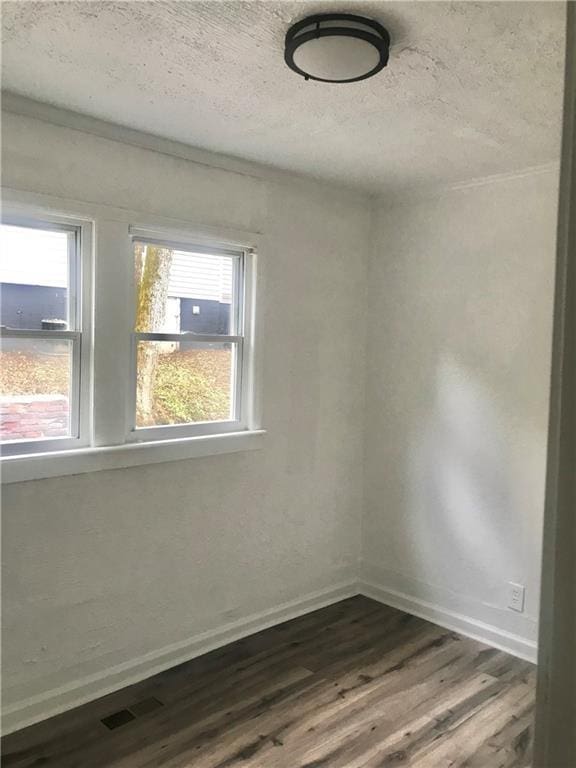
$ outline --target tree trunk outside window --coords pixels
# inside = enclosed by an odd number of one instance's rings
[[[135,270],[138,290],[135,328],[135,332],[160,332],[163,328],[165,320],[170,272],[174,252],[168,248],[136,243],[135,248]],[[137,358],[137,425],[142,427],[155,425],[153,391],[159,351],[159,343],[153,342],[139,343]]]

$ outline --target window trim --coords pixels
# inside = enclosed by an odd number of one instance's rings
[[[0,442],[0,454],[5,457],[26,456],[82,448],[90,446],[92,389],[91,299],[92,281],[92,221],[44,211],[23,210],[18,206],[3,202],[3,208],[0,220],[3,225],[42,230],[67,232],[74,235],[69,245],[68,271],[68,331],[54,331],[38,329],[1,329],[0,338],[68,339],[71,343],[70,418],[70,436],[8,442]]]
[[[240,432],[137,443],[127,443],[120,445],[95,446],[91,447],[14,456],[4,456],[0,461],[3,485],[33,480],[81,474],[107,470],[114,470],[151,464],[171,462],[232,453],[259,450],[263,447],[267,430],[251,429]]]
[[[114,206],[105,203],[89,202],[7,187],[1,187],[4,215],[30,219],[65,221],[83,228],[83,327],[91,358],[84,357],[87,373],[82,372],[83,384],[90,390],[84,400],[90,440],[83,446],[77,443],[69,449],[58,446],[46,453],[4,455],[0,449],[0,464],[3,484],[118,468],[262,449],[266,432],[262,427],[262,358],[263,330],[255,321],[260,309],[260,292],[263,279],[258,267],[263,238],[261,233]],[[163,239],[168,236],[180,242],[189,240],[210,250],[218,243],[225,249],[245,252],[245,349],[243,371],[245,406],[244,415],[245,431],[143,442],[128,442],[125,437],[128,426],[128,389],[129,344],[120,340],[124,334],[128,343],[134,315],[128,306],[133,297],[133,276],[130,232],[140,230]],[[107,343],[110,336],[119,336],[113,347]]]

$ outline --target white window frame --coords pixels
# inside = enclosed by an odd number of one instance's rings
[[[35,445],[33,452],[25,453],[19,443],[19,453],[9,456],[0,443],[0,470],[3,484],[54,477],[262,449],[266,433],[261,424],[262,329],[255,324],[261,280],[257,272],[261,235],[240,230],[196,224],[176,218],[149,214],[100,203],[84,202],[2,187],[3,219],[62,223],[78,227],[81,233],[81,345],[79,438],[58,438]],[[131,336],[134,330],[136,292],[132,233],[144,233],[151,238],[202,247],[211,251],[215,248],[244,253],[244,297],[241,417],[223,428],[223,422],[215,422],[202,432],[193,429],[161,434],[157,431],[145,440],[141,429],[132,435]]]
[[[92,223],[84,220],[47,213],[38,214],[23,212],[19,209],[4,205],[0,222],[4,225],[33,229],[57,231],[73,234],[68,261],[68,331],[0,328],[0,342],[4,339],[68,340],[71,345],[70,416],[70,436],[54,437],[46,439],[20,440],[0,443],[0,454],[7,457],[61,451],[84,447],[90,444],[91,419],[91,289],[92,241]]]
[[[200,242],[192,236],[176,236],[167,232],[163,238],[158,231],[131,226],[129,231],[133,250],[134,243],[150,244],[178,250],[230,258],[234,260],[232,297],[229,334],[204,334],[141,332],[131,331],[131,346],[130,386],[128,399],[129,417],[127,441],[141,442],[237,432],[249,429],[248,417],[250,406],[250,373],[251,367],[250,350],[245,338],[251,334],[251,313],[247,309],[247,285],[251,282],[252,274],[247,275],[251,261],[251,249],[233,247],[216,241],[212,243]],[[226,343],[233,345],[234,376],[234,388],[231,393],[233,418],[226,420],[143,427],[136,427],[137,351],[138,341],[184,341]],[[133,318],[136,314],[136,289],[133,293]]]

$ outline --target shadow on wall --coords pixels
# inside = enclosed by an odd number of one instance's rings
[[[371,263],[372,336],[369,378],[370,416],[367,426],[367,514],[363,530],[366,576],[383,587],[528,637],[534,630],[537,616],[546,455],[557,174],[547,173],[476,188],[413,205],[382,210],[378,226],[388,248]],[[523,617],[508,611],[507,582],[518,582],[526,585],[526,608]]]
[[[419,524],[412,528],[415,564],[427,565],[431,572],[423,574],[426,583],[446,566],[446,557],[460,561],[464,567],[476,571],[488,569],[494,579],[504,579],[506,573],[498,571],[510,560],[509,541],[514,534],[510,519],[501,513],[510,507],[512,491],[509,486],[509,471],[510,458],[503,434],[504,423],[490,392],[474,375],[447,356],[441,356],[436,372],[429,421],[412,434],[412,448],[409,453],[409,474],[413,481],[410,486],[410,508],[417,512]]]
[[[478,601],[490,609],[507,610],[505,586],[509,581],[525,581],[527,568],[536,578],[541,564],[537,560],[527,563],[526,543],[538,536],[543,506],[546,434],[544,421],[539,429],[534,419],[534,403],[519,392],[516,400],[511,399],[517,379],[513,358],[495,374],[495,359],[480,368],[466,367],[448,353],[436,350],[436,364],[430,376],[429,388],[420,381],[420,394],[426,394],[417,414],[406,414],[406,443],[401,450],[401,472],[402,519],[394,527],[396,551],[402,553],[398,568],[403,575],[417,582],[415,597],[434,603],[439,599],[438,589],[454,593],[456,610],[461,597]],[[537,589],[532,588],[528,613],[535,619],[538,599]],[[530,343],[527,333],[523,344]]]

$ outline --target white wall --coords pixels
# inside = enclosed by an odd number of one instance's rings
[[[369,214],[367,200],[305,182],[270,180],[210,167],[25,117],[7,114],[3,118],[3,184],[7,187],[175,217],[191,222],[263,232],[259,264],[263,286],[260,322],[263,333],[263,425],[268,431],[264,450],[15,484],[4,487],[3,505],[4,579],[4,704],[9,708],[32,704],[13,719],[45,715],[64,702],[73,703],[77,684],[81,695],[97,693],[101,676],[106,684],[121,685],[141,656],[151,661],[181,643],[185,656],[199,634],[276,609],[285,601],[300,601],[319,591],[328,599],[357,576],[362,488],[366,252],[368,248]]]
[[[374,247],[369,276],[370,301],[368,358],[363,578],[384,597],[458,626],[459,614],[464,615],[470,630],[533,656],[538,604],[550,367],[557,173],[551,170],[459,189],[428,200],[393,207],[379,206],[375,214]],[[506,584],[510,581],[526,585],[526,612],[522,614],[507,610]]]
[[[3,494],[4,596],[4,699],[13,725],[37,718],[145,674],[258,626],[353,591],[364,530],[362,580],[375,596],[529,654],[535,641],[543,500],[557,180],[554,171],[454,191],[432,200],[371,211],[366,199],[281,175],[250,173],[237,164],[227,170],[28,117],[6,114],[3,120],[3,185],[69,199],[172,217],[206,226],[221,226],[263,233],[260,260],[264,428],[268,431],[264,450],[8,485]],[[504,587],[509,580],[527,584],[526,614],[507,611]]]

